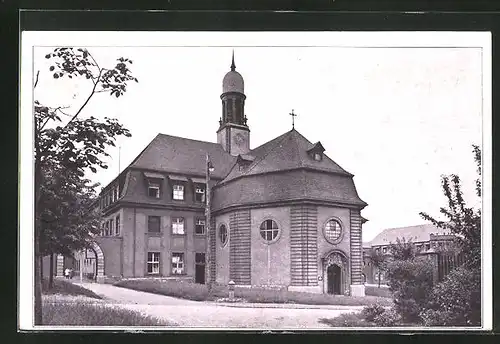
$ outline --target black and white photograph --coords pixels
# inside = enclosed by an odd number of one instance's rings
[[[487,32],[158,32],[24,31],[21,36],[19,275],[19,328],[25,330],[247,330],[331,331],[344,330],[489,330],[492,326],[491,124],[491,35]]]

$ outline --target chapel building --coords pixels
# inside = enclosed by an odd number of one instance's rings
[[[245,113],[244,79],[236,69],[233,56],[230,71],[223,77],[221,98],[222,112],[218,125],[216,143],[202,141],[162,134],[158,134],[120,175],[101,191],[100,208],[103,218],[103,229],[93,248],[86,253],[85,264],[98,281],[104,278],[161,277],[189,278],[198,283],[206,283],[206,261],[210,264],[211,282],[226,284],[231,280],[239,286],[283,287],[289,290],[364,296],[362,232],[363,219],[360,212],[367,205],[358,195],[352,175],[327,156],[321,142],[313,143],[300,134],[295,128],[255,148],[250,147],[250,130]],[[206,248],[206,197],[210,196],[210,248]],[[214,169],[210,174],[209,191],[207,195],[207,156]],[[61,257],[58,264],[65,265]]]

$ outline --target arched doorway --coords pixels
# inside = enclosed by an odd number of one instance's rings
[[[330,265],[327,269],[327,293],[336,295],[341,294],[341,269],[338,265],[334,264]]]
[[[323,292],[325,293],[337,295],[344,295],[349,289],[349,267],[347,258],[343,252],[336,250],[329,252],[323,260]]]

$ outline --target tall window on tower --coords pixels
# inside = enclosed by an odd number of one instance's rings
[[[176,200],[184,200],[184,186],[179,184],[174,184],[173,187],[173,199]]]

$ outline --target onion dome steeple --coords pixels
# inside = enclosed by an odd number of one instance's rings
[[[233,51],[230,69],[223,78],[221,99],[222,101],[222,116],[219,121],[218,138],[218,142],[223,145],[224,149],[232,154],[243,154],[249,150],[249,129],[247,123],[247,119],[244,112],[244,108],[246,97],[244,93],[244,80],[240,73],[236,71],[235,59]]]

